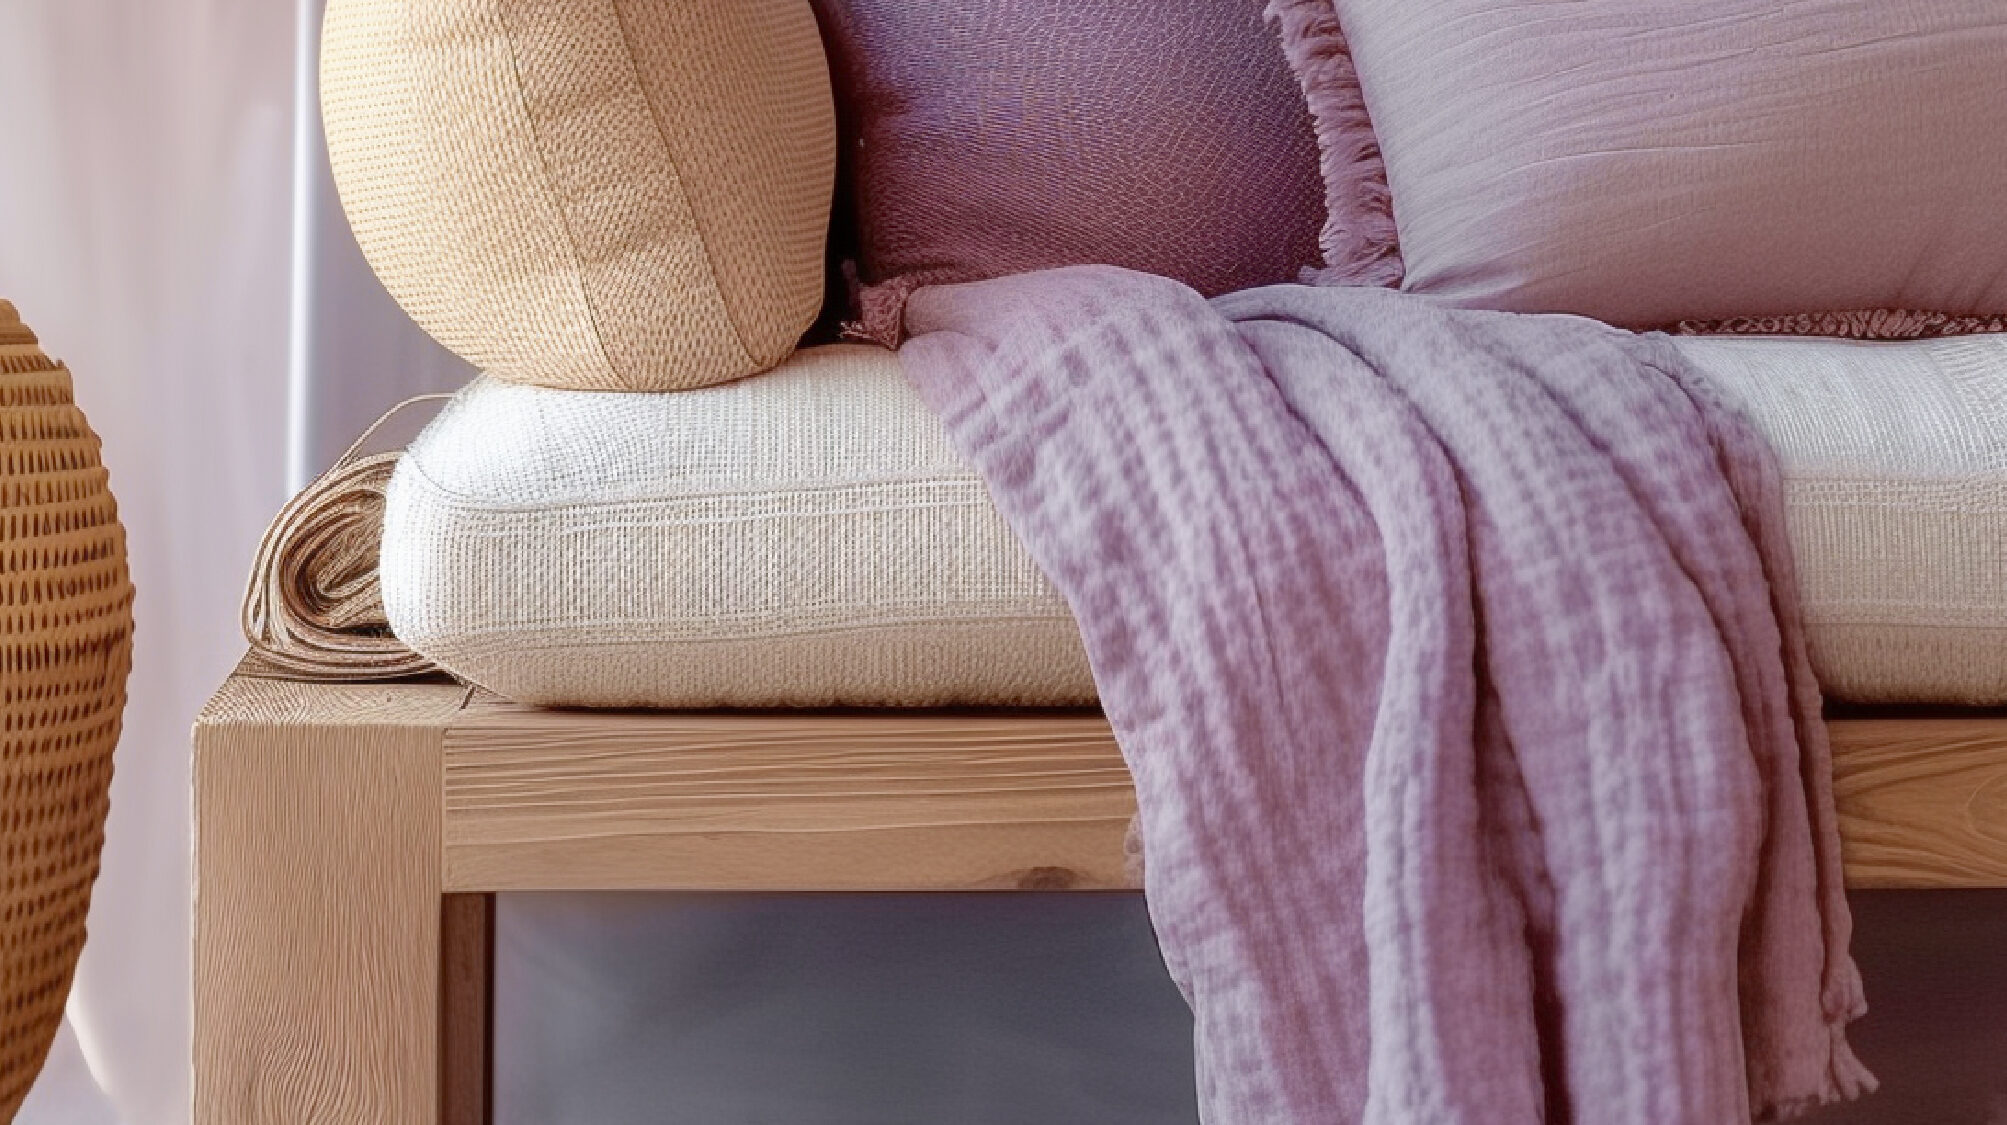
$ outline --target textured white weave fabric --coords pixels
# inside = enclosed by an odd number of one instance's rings
[[[985,487],[904,381],[896,356],[877,348],[850,345],[808,350],[766,375],[692,392],[636,394],[559,391],[482,379],[471,385],[412,446],[390,486],[381,572],[387,612],[399,637],[451,670],[514,699],[547,704],[666,707],[859,704],[1077,704],[1094,700],[1092,680],[1069,612],[991,505]]]
[[[586,393],[477,381],[414,444],[391,486],[381,572],[385,603],[398,636],[449,669],[513,698],[544,704],[658,706],[992,703],[1071,704],[1091,701],[1094,690],[1069,613],[992,508],[983,486],[906,384],[893,354],[850,346],[808,350],[775,372],[724,386],[671,394]],[[1780,452],[1815,665],[1830,694],[1855,701],[2007,702],[2007,337],[1877,344],[1805,340],[1697,338],[1679,344],[1752,414]]]
[[[1679,340],[1681,348],[1741,402],[1778,451],[1787,480],[1787,517],[1797,557],[1812,661],[1829,696],[1858,702],[2007,703],[2007,336],[1974,337],[1895,343],[1769,338],[1695,338]]]

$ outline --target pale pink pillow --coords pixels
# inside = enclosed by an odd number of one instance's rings
[[[1850,0],[1536,0],[1331,0],[1343,26],[1389,182],[1407,289],[1475,307],[1580,313],[1630,327],[1885,307],[1971,317],[2007,313],[2007,1],[1941,0],[1907,3]]]

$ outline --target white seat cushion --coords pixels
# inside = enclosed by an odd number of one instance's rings
[[[1745,408],[1776,449],[1786,477],[1786,503],[1814,667],[1829,696],[1859,702],[1922,702],[1982,705],[2007,702],[2007,335],[1893,343],[1773,338],[1694,338],[1680,341],[1684,350]]]
[[[808,350],[766,375],[691,392],[636,394],[559,391],[484,379],[471,384],[413,444],[390,485],[381,570],[386,609],[398,637],[458,675],[525,703],[657,707],[1092,703],[1096,694],[1069,611],[996,512],[982,483],[904,381],[896,355],[874,347],[840,346]]]
[[[660,707],[971,704],[1072,705],[1093,700],[1092,682],[1071,617],[903,378],[894,354],[846,345],[807,351],[772,373],[720,387],[670,394],[587,393],[476,381],[414,443],[391,485],[382,564],[384,600],[397,635],[453,672],[520,701],[556,705]],[[1815,666],[1830,693],[1856,701],[2007,702],[2007,337],[1891,344],[1759,339],[1692,339],[1680,343],[1758,421],[1780,452]]]

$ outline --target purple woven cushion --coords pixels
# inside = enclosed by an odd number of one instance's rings
[[[1256,0],[814,0],[830,53],[849,192],[854,203],[864,332],[881,342],[896,343],[905,295],[918,285],[961,282],[1067,265],[1105,263],[1174,278],[1208,295],[1297,278],[1303,267],[1317,265],[1325,205],[1316,141],[1304,96]]]

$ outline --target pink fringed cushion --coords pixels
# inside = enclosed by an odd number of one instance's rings
[[[1763,317],[1742,317],[1711,321],[1684,321],[1675,330],[1681,335],[1768,335],[1817,336],[1861,340],[1907,340],[1983,334],[2007,333],[2007,315],[1983,316],[1959,316],[1903,310],[1862,310],[1854,311]]]
[[[1270,0],[1268,12],[1279,28],[1285,53],[1301,86],[1315,125],[1326,196],[1326,217],[1319,241],[1325,264],[1311,279],[1321,284],[1398,286],[1403,276],[1392,203],[1378,142],[1360,87],[1353,61],[1331,0]]]
[[[1177,279],[1208,295],[1296,278],[1317,262],[1326,207],[1311,116],[1259,0],[961,0],[814,0],[829,51],[837,97],[844,176],[855,210],[862,335],[896,343],[905,295],[919,285],[961,282],[1074,264],[1111,264]]]
[[[1898,335],[1980,328],[2007,310],[2007,12],[2001,0],[1862,3],[1857,0],[1543,0],[1508,5],[1486,0],[1274,0],[1306,25],[1336,11],[1363,96],[1355,110],[1342,91],[1325,95],[1349,124],[1369,105],[1393,204],[1406,289],[1472,307],[1577,313],[1636,328],[1707,320],[1840,335]],[[1353,124],[1338,162],[1360,179],[1373,171]],[[1919,312],[1805,313],[1857,309]]]

